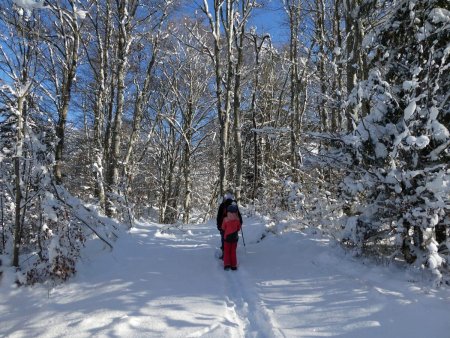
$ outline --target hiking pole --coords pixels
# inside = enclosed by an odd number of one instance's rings
[[[244,248],[246,246],[245,243],[244,235],[243,230],[241,225],[241,231]]]

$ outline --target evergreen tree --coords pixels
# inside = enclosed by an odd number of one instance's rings
[[[370,74],[368,80],[360,82],[349,98],[361,108],[363,100],[368,100],[370,105],[370,115],[361,118],[356,131],[345,140],[351,145],[355,170],[345,178],[343,187],[361,207],[359,215],[352,218],[347,224],[351,239],[362,247],[376,239],[385,241],[396,237],[395,248],[410,263],[426,264],[440,278],[439,267],[443,262],[438,252],[437,244],[445,245],[446,231],[450,222],[449,213],[450,173],[449,169],[450,119],[450,76],[449,67],[450,15],[448,2],[441,0],[424,0],[416,1],[404,0],[397,3],[392,13],[378,30],[364,40],[370,56]]]

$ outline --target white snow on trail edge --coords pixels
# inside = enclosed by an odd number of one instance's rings
[[[258,218],[244,218],[245,247],[240,240],[238,249],[239,271],[223,271],[222,262],[214,256],[220,241],[214,222],[197,225],[184,225],[179,228],[164,227],[154,223],[140,224],[118,240],[112,253],[95,246],[90,247],[78,269],[78,274],[68,283],[54,287],[42,286],[16,288],[11,284],[12,274],[8,269],[0,285],[0,337],[226,337],[411,337],[448,337],[450,330],[450,292],[448,288],[430,289],[426,273],[394,266],[377,266],[352,257],[327,239],[308,232],[290,231],[277,236],[271,233],[259,242],[266,225]]]

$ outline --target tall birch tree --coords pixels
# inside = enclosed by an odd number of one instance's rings
[[[206,48],[215,67],[217,111],[220,129],[220,136],[219,179],[219,194],[223,195],[228,186],[227,181],[227,175],[229,136],[230,115],[233,91],[232,85],[233,71],[233,61],[232,63],[234,29],[233,25],[234,17],[234,0],[214,0],[212,13],[209,8],[208,1],[204,0],[202,10],[207,17],[213,42],[213,49]],[[222,53],[223,43],[226,48],[226,61],[222,63]],[[222,28],[225,33],[222,39]],[[221,42],[224,38],[225,42]]]
[[[48,31],[50,34],[44,37],[47,43],[47,53],[50,63],[46,68],[52,80],[55,93],[53,97],[57,112],[56,135],[58,139],[55,150],[55,160],[54,173],[56,181],[59,185],[63,183],[64,146],[67,120],[79,61],[79,54],[81,35],[80,21],[84,18],[84,12],[81,11],[85,4],[78,0],[69,0],[55,3],[50,2],[45,13],[50,13],[45,20],[49,26]]]

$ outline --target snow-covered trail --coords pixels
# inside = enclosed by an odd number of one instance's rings
[[[278,330],[285,337],[383,337],[438,337],[440,332],[445,337],[450,337],[450,300],[448,289],[438,296],[429,290],[425,290],[408,282],[404,271],[392,271],[393,267],[367,266],[345,255],[337,248],[330,248],[328,241],[305,237],[306,238],[291,236],[284,239],[270,238],[252,254],[245,257],[245,263],[258,289],[258,293]],[[264,255],[264,251],[275,255],[261,261],[258,256]],[[278,250],[270,250],[271,242],[278,242]],[[286,268],[282,262],[289,262],[290,268]]]
[[[260,243],[246,237],[247,246],[244,250],[241,241],[238,251],[239,271],[224,271],[220,261],[214,258],[214,252],[219,240],[214,224],[208,223],[201,225],[185,226],[183,231],[178,230],[161,233],[158,225],[140,225],[118,241],[113,253],[101,252],[80,266],[78,275],[67,284],[48,290],[43,287],[13,289],[2,285],[0,303],[0,337],[254,337],[435,337],[448,337],[450,330],[450,295],[447,290],[425,291],[406,281],[404,272],[395,272],[392,267],[372,267],[363,265],[342,254],[337,248],[331,248],[328,241],[298,233],[291,233],[281,236],[269,236]],[[245,219],[246,230],[258,225],[257,219]]]

